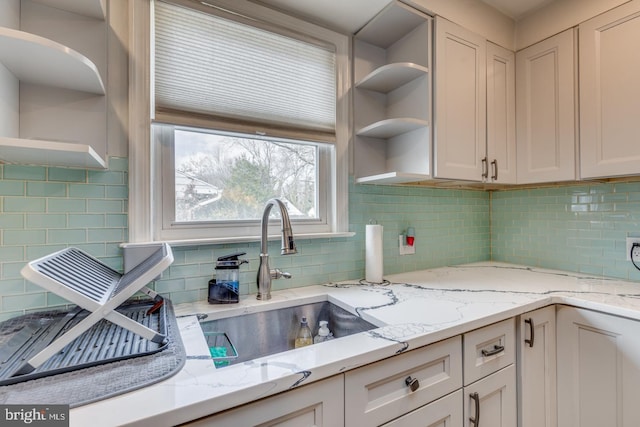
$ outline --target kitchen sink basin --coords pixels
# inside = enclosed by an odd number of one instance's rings
[[[376,328],[376,326],[330,302],[325,301],[266,311],[201,322],[201,326],[210,348],[211,354],[217,367],[225,366],[255,359],[261,357],[294,349],[294,342],[299,329],[301,317],[305,316],[314,336],[318,333],[318,321],[327,320],[329,328],[336,339]]]

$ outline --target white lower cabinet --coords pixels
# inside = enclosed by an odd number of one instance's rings
[[[462,386],[461,336],[458,336],[353,370],[345,373],[345,426],[378,426],[407,414],[458,389]],[[437,415],[434,422],[453,416],[445,409],[442,414]],[[458,413],[462,411],[458,402]]]
[[[518,333],[518,379],[519,427],[557,427],[556,372],[556,306],[549,306],[521,315],[519,320]]]
[[[473,427],[516,427],[517,421],[516,376],[515,359],[515,319],[511,318],[464,334],[464,386],[463,390],[464,400],[464,426]]]
[[[462,394],[462,390],[459,390],[436,401],[426,405],[388,423],[384,424],[384,427],[414,427],[418,426],[431,427],[459,427],[463,425],[463,417],[461,408]]]
[[[605,426],[626,427],[638,426],[640,422],[640,404],[638,404],[638,390],[640,383],[640,322],[616,316],[560,305],[557,311],[558,393],[558,425],[562,427],[601,427]]]
[[[344,426],[344,384],[343,375],[338,375],[287,392],[276,395],[211,416],[188,423],[183,425],[193,427],[203,427],[207,426],[224,427],[257,426],[266,427],[278,426],[283,427],[337,427]]]
[[[516,427],[517,421],[516,378],[515,365],[513,364],[495,373],[464,387],[464,426],[473,427]]]

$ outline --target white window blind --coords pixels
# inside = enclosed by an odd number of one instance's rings
[[[169,110],[175,115],[194,113],[212,117],[218,120],[227,118],[248,126],[247,130],[258,131],[257,123],[335,136],[336,120],[336,83],[335,52],[328,47],[284,35],[242,22],[163,2],[157,0],[155,11],[155,96],[156,112]]]

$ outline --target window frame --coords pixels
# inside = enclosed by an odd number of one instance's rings
[[[259,220],[250,226],[227,224],[218,229],[225,229],[224,233],[203,236],[203,228],[195,228],[200,231],[183,234],[162,232],[163,219],[158,213],[158,198],[162,196],[163,185],[154,171],[162,170],[161,160],[155,151],[152,128],[153,102],[151,81],[153,0],[129,2],[130,20],[129,105],[130,140],[129,145],[129,240],[132,244],[156,241],[170,241],[178,245],[251,241],[259,240]],[[335,32],[245,0],[212,0],[218,7],[251,17],[302,34],[330,42],[336,48],[336,141],[334,145],[333,164],[330,171],[332,179],[327,188],[328,193],[327,216],[324,228],[297,227],[294,221],[293,228],[297,236],[308,238],[322,238],[338,236],[350,236],[354,234],[348,231],[348,203],[349,143],[351,136],[350,109],[351,85],[351,37]],[[191,5],[190,0],[170,0],[175,3]]]

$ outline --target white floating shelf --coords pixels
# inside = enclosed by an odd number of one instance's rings
[[[79,53],[63,45],[48,39],[26,32],[0,27],[0,62],[21,81],[30,83],[75,90],[101,95],[105,95],[105,88],[97,68],[93,62]]]
[[[385,49],[409,33],[415,28],[425,22],[424,16],[407,5],[397,2],[392,2],[376,16],[355,35],[355,37],[368,43]]]
[[[355,84],[357,88],[375,91],[383,93],[387,93],[411,81],[428,73],[428,68],[414,63],[407,62],[388,64],[376,69],[361,80],[361,81]]]
[[[105,5],[104,0],[32,0],[32,1],[51,7],[86,16],[97,19],[104,20],[106,15]]]
[[[105,160],[99,156],[91,146],[85,144],[51,141],[0,137],[0,161],[8,163],[67,167],[87,169],[106,169],[107,167]]]
[[[423,181],[431,179],[431,176],[426,174],[421,174],[398,172],[389,172],[386,173],[362,177],[356,179],[356,183],[365,184],[397,184],[415,182]]]
[[[423,127],[428,127],[428,121],[412,118],[395,118],[393,119],[387,119],[373,123],[361,129],[357,133],[357,135],[361,136],[387,139]]]

